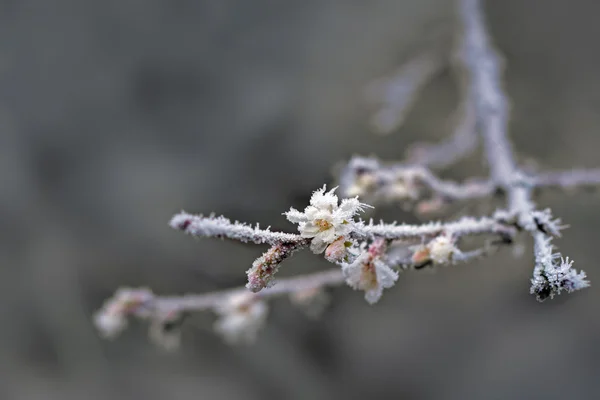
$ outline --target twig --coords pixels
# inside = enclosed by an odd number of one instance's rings
[[[192,215],[182,211],[174,216],[171,220],[169,224],[172,228],[181,230],[193,236],[202,237],[208,237],[227,238],[243,242],[252,242],[258,244],[269,244],[274,245],[280,243],[287,243],[308,244],[306,239],[297,234],[284,233],[280,232],[272,232],[269,228],[265,229],[260,229],[258,225],[255,227],[239,222],[234,222],[222,216],[217,217],[213,216]]]
[[[291,278],[283,278],[277,281],[276,285],[270,288],[265,289],[254,295],[258,298],[264,299],[288,294],[299,291],[327,286],[334,286],[341,285],[344,281],[340,268],[336,268]],[[163,296],[155,298],[155,306],[161,309],[176,309],[179,311],[201,311],[215,308],[229,297],[241,294],[247,294],[248,290],[244,287],[204,294],[191,294],[180,296]]]
[[[419,93],[432,78],[443,69],[448,60],[439,50],[429,50],[419,55],[406,63],[393,75],[388,78],[381,79],[371,84],[367,89],[367,96],[372,102],[381,103],[381,107],[372,118],[371,122],[377,133],[388,134],[399,128],[404,122],[406,116],[412,107]]]
[[[600,183],[600,169],[571,169],[573,170],[548,172],[541,173],[531,179],[536,187],[554,187],[562,189],[571,189],[579,187],[597,187]]]
[[[585,273],[563,272],[561,276],[555,277],[557,268],[565,265],[564,261],[557,267],[556,260],[560,258],[560,254],[552,255],[551,237],[539,228],[534,204],[531,199],[532,186],[527,183],[523,174],[516,164],[513,151],[507,136],[508,118],[508,102],[501,86],[501,66],[500,59],[490,42],[483,20],[480,2],[476,0],[461,0],[460,13],[464,29],[464,43],[463,59],[471,78],[472,93],[476,103],[478,126],[483,138],[485,151],[489,165],[491,178],[508,193],[508,209],[517,215],[519,224],[534,236],[534,250],[536,262],[532,282],[531,293],[536,295],[539,300],[550,298],[564,290],[571,291],[586,287],[590,284],[585,279]],[[567,260],[568,268],[572,265]]]

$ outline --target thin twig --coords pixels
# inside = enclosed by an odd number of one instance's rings
[[[326,286],[334,286],[341,285],[344,281],[340,268],[336,268],[291,278],[283,278],[277,281],[276,285],[270,288],[265,289],[254,295],[258,298],[270,298],[288,294],[299,291]],[[203,294],[189,294],[181,296],[160,296],[155,298],[155,306],[161,309],[184,311],[201,311],[215,308],[227,298],[240,294],[249,293],[245,287],[238,288]]]

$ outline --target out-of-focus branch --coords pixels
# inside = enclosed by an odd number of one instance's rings
[[[371,204],[388,203],[412,204],[424,201],[439,200],[443,203],[490,197],[496,189],[496,184],[488,179],[474,179],[461,183],[440,179],[426,167],[421,165],[397,163],[384,163],[373,157],[368,158],[355,156],[345,165],[340,174],[340,193],[345,196],[359,196]]]
[[[600,169],[572,169],[572,170],[548,172],[543,172],[532,178],[532,183],[537,187],[545,187],[563,189],[572,189],[584,187],[598,187],[600,184]]]
[[[403,65],[396,73],[389,77],[380,79],[368,86],[366,96],[372,102],[381,106],[372,118],[371,122],[377,134],[388,134],[400,128],[422,89],[430,81],[448,64],[448,58],[444,53],[436,49],[423,52]]]

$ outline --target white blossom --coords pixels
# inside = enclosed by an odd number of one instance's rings
[[[365,292],[365,298],[368,303],[373,304],[377,302],[382,295],[383,289],[389,288],[393,286],[398,278],[398,273],[394,271],[384,262],[378,257],[373,258],[372,254],[366,252],[361,255],[353,262],[349,264],[345,263],[342,264],[342,271],[346,279],[346,283],[355,290],[361,290]]]
[[[242,293],[230,296],[226,301],[218,306],[215,311],[220,317],[216,322],[214,328],[216,332],[223,336],[224,340],[228,343],[233,345],[240,344],[249,344],[255,341],[259,331],[263,326],[268,313],[268,307],[266,303],[250,293]]]
[[[115,308],[111,309],[100,309],[94,316],[94,323],[99,332],[102,337],[111,339],[119,335],[128,325],[126,317],[119,311]]]
[[[359,202],[357,198],[343,199],[338,206],[338,198],[333,192],[338,188],[334,188],[326,192],[326,185],[322,188],[314,192],[310,200],[310,205],[305,208],[304,213],[292,208],[288,212],[284,213],[289,221],[293,223],[297,223],[299,231],[302,237],[307,238],[312,238],[310,249],[316,254],[322,253],[328,245],[352,232],[355,223],[353,218],[358,212],[363,211],[364,207],[370,207],[367,205]]]
[[[134,314],[139,317],[144,318],[150,316],[150,311],[147,305],[153,298],[153,294],[150,290],[143,288],[141,289],[119,288],[113,297],[106,300],[102,308],[95,313],[94,318],[94,323],[102,336],[106,338],[114,338],[124,330],[128,325],[127,316]]]

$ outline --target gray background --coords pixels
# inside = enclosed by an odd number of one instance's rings
[[[437,0],[388,1],[150,0],[0,0],[0,271],[2,327],[0,331],[0,399],[323,399],[334,398],[473,399],[599,398],[598,287],[541,304],[528,294],[532,266],[530,240],[524,236],[525,256],[516,259],[509,250],[483,261],[428,273],[406,273],[374,308],[347,287],[333,290],[333,304],[320,321],[307,320],[284,299],[274,302],[268,325],[255,347],[230,349],[212,334],[210,316],[197,316],[185,327],[182,352],[166,355],[147,342],[145,327],[136,324],[115,342],[100,341],[91,324],[91,315],[117,287],[149,285],[158,293],[200,292],[244,284],[244,272],[264,248],[211,240],[196,241],[168,228],[167,221],[178,210],[222,213],[233,218],[293,230],[281,214],[291,205],[303,208],[311,191],[332,180],[330,167],[354,154],[400,158],[410,143],[440,139],[450,132],[449,118],[457,101],[456,85],[448,72],[429,84],[403,129],[390,137],[370,134],[363,88],[372,79],[393,71],[428,32],[449,24],[453,17],[452,2]],[[486,9],[495,41],[507,58],[507,90],[512,99],[511,135],[524,163],[544,167],[599,166],[600,91],[599,4],[593,1],[490,1]],[[597,283],[599,200],[595,193],[547,194],[538,199],[541,206],[549,206],[571,227],[557,244]],[[328,267],[327,262],[306,252],[286,263],[282,276]],[[477,154],[443,174],[457,178],[485,174],[485,165]],[[375,215],[417,223],[415,217],[392,207]],[[488,213],[492,208],[481,206],[466,211]]]

